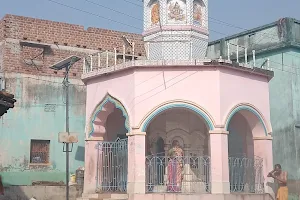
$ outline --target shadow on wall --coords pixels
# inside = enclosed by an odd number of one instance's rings
[[[75,154],[75,160],[84,162],[85,149],[86,148],[82,146],[78,146],[78,147]]]
[[[25,194],[19,186],[14,186],[8,185],[8,184],[4,182],[4,179],[3,181],[4,191],[4,195],[0,195],[0,200],[27,200],[31,198],[31,197],[26,196]]]
[[[4,196],[0,196],[0,200],[28,200],[33,197],[37,200],[64,200],[66,199],[65,194],[65,186],[5,186]],[[81,196],[81,194],[77,191],[75,186],[71,186],[70,189],[70,199],[73,200]]]

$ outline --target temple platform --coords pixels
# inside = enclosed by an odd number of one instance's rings
[[[165,193],[163,194],[110,194],[83,194],[83,197],[79,198],[76,199],[78,200],[273,200],[272,196],[269,194],[171,194]]]

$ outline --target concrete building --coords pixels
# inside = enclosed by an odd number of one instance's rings
[[[208,43],[208,1],[204,0],[144,0],[144,38],[147,55],[147,59],[118,62],[107,63],[103,66],[99,66],[99,56],[91,56],[84,60],[84,71],[82,78],[87,87],[86,108],[85,170],[83,199],[101,199],[105,198],[120,199],[167,199],[172,200],[195,199],[271,199],[274,194],[272,179],[266,176],[273,168],[272,141],[272,130],[270,117],[268,84],[275,74],[269,69],[261,69],[244,62],[233,63],[225,59],[206,59]],[[134,43],[129,40],[129,48],[134,49]]]
[[[65,130],[65,102],[62,84],[64,73],[60,71],[54,71],[48,68],[58,61],[72,55],[83,57],[90,54],[111,50],[115,47],[117,51],[122,51],[124,43],[121,36],[125,35],[132,40],[136,40],[136,56],[144,54],[142,41],[140,35],[119,32],[94,28],[89,28],[85,30],[83,26],[62,23],[11,15],[6,15],[0,22],[0,74],[1,84],[4,89],[14,94],[17,101],[14,108],[1,118],[0,129],[0,172],[6,185],[30,185],[35,181],[52,181],[59,182],[65,180],[65,155],[62,144],[58,143],[58,133]],[[70,160],[71,173],[84,164],[84,150],[85,100],[86,88],[80,79],[83,61],[74,64],[70,73],[70,131],[80,133],[79,143],[74,145]]]

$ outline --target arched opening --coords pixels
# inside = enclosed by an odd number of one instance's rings
[[[115,108],[114,110],[107,118],[105,126],[106,132],[104,139],[106,141],[115,141],[118,139],[116,138],[123,139],[127,138],[126,133],[127,135],[128,131],[125,126],[125,120],[126,120],[122,113],[123,112],[119,109]]]
[[[229,131],[228,142],[229,168],[230,188],[231,192],[235,192],[258,193],[259,191],[263,191],[263,161],[258,152],[259,146],[255,145],[254,137],[265,136],[265,129],[264,125],[259,117],[249,109],[241,109],[232,113],[227,124],[227,130]]]
[[[102,102],[98,105],[93,114],[90,124],[89,123],[90,129],[89,136],[96,139],[98,138],[103,141],[99,141],[97,145],[97,171],[96,175],[97,191],[102,193],[109,192],[126,192],[127,190],[128,157],[127,144],[127,138],[126,133],[128,133],[129,122],[128,115],[125,109],[119,101],[109,95],[107,95]]]
[[[205,193],[210,192],[210,171],[209,138],[209,133],[210,127],[204,118],[190,109],[174,107],[173,108],[167,109],[154,116],[147,126],[146,131],[146,191],[156,193],[172,192],[189,193]]]

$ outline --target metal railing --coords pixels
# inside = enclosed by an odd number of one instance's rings
[[[254,193],[262,193],[264,192],[264,188],[263,165],[263,159],[258,157],[250,158],[248,158],[244,156],[238,156],[233,157],[229,157],[229,168],[230,186],[230,190],[231,192]]]
[[[164,193],[168,192],[173,193],[209,193],[211,188],[210,179],[210,157],[196,156],[171,157],[167,156],[146,156],[146,192],[151,193]]]
[[[126,192],[127,190],[128,154],[127,147],[128,149],[128,144],[127,139],[119,139],[119,137],[116,141],[112,142],[100,142],[95,146],[98,152],[97,159],[97,172],[96,176],[97,184],[97,192]]]

